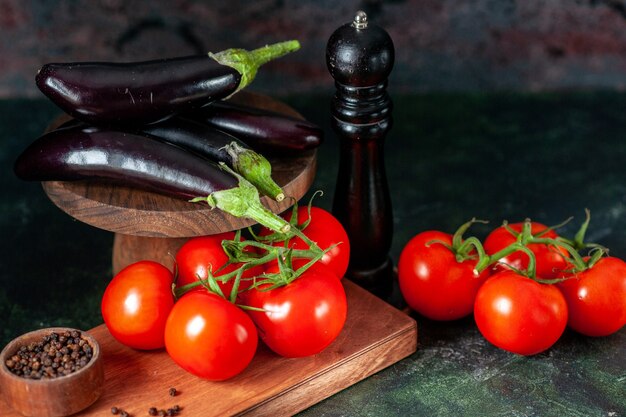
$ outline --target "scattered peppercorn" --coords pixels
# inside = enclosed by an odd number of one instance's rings
[[[116,407],[112,407],[111,410],[111,414],[115,415],[119,414],[119,409]]]
[[[67,331],[59,333],[53,332],[45,336],[38,342],[32,342],[25,346],[21,346],[15,354],[5,361],[7,368],[14,374],[21,377],[32,379],[50,379],[70,374],[79,370],[87,365],[93,356],[93,350],[89,344],[82,336],[79,331]]]
[[[120,415],[122,417],[129,417],[129,415],[126,411],[122,411]]]
[[[148,410],[148,414],[151,416],[158,416],[162,417],[177,416],[180,412],[182,408],[177,404],[166,410],[164,409],[158,409],[155,407],[150,407]],[[168,390],[170,396],[175,396],[180,393],[173,387]]]

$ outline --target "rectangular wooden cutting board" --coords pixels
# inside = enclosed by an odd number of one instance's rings
[[[100,343],[103,354],[105,377],[103,394],[95,404],[75,416],[100,416],[111,415],[111,407],[115,406],[126,411],[132,416],[147,416],[149,407],[166,410],[175,405],[181,406],[180,416],[282,416],[295,414],[415,352],[417,345],[417,326],[413,319],[348,280],[343,280],[348,300],[348,317],[344,328],[337,340],[321,353],[312,357],[288,359],[276,355],[260,343],[258,352],[249,367],[241,374],[227,381],[219,382],[205,381],[182,370],[172,361],[164,350],[152,352],[137,351],[126,347],[114,340],[103,324],[89,331]],[[7,417],[19,416],[0,399],[0,408]],[[168,394],[172,386],[179,392],[174,398]]]

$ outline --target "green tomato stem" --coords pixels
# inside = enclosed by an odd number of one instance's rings
[[[487,267],[496,263],[501,259],[517,251],[521,251],[527,254],[529,258],[528,268],[526,272],[527,276],[534,279],[536,275],[536,261],[534,253],[523,244],[519,242],[515,242],[495,253],[489,256],[486,256],[487,261],[479,262],[475,268],[478,272],[482,272]]]
[[[234,254],[239,254],[243,258],[234,257],[229,259],[229,263],[243,263],[242,266],[231,272],[215,277],[211,271],[206,279],[196,281],[174,289],[174,293],[177,299],[188,291],[201,285],[209,288],[212,292],[216,292],[220,295],[219,287],[216,288],[216,281],[227,282],[234,278],[235,280],[229,299],[234,303],[245,270],[276,260],[281,264],[285,264],[284,258],[289,257],[306,258],[310,261],[299,269],[297,273],[292,276],[286,274],[278,274],[272,279],[267,275],[265,281],[271,281],[273,285],[278,286],[285,285],[291,282],[307,269],[315,262],[322,258],[325,253],[333,248],[333,246],[324,251],[316,247],[312,249],[289,249],[278,246],[273,246],[254,241],[245,241],[227,240],[221,243],[225,251],[230,257]],[[259,257],[245,257],[245,251],[244,250],[246,246],[251,246],[263,249],[267,253]]]
[[[563,248],[569,252],[570,259],[573,264],[576,271],[582,271],[586,269],[587,265],[578,252],[573,246],[561,240],[554,239],[548,238],[533,238],[528,241],[531,243],[544,244]]]
[[[231,254],[236,253],[240,253],[245,254],[245,247],[250,246],[258,248],[268,253],[274,253],[276,256],[281,255],[286,252],[287,248],[268,245],[261,242],[250,240],[240,242],[232,241],[223,241],[222,246],[227,248],[227,253]],[[316,247],[311,249],[289,249],[293,254],[294,257],[301,258],[313,258],[325,252]],[[231,262],[237,263],[249,261],[251,259],[234,257]],[[256,259],[261,259],[257,257]]]
[[[527,218],[527,219],[524,220],[522,228],[522,232],[518,235],[517,239],[519,243],[523,245],[527,245],[529,240],[533,238],[532,231],[532,225],[531,220]]]
[[[476,265],[474,269],[479,273],[481,272],[489,266],[490,257],[486,253],[483,246],[478,238],[472,236],[466,239],[458,250],[458,253],[462,254],[462,258],[460,262],[468,258],[472,248],[475,249],[478,254],[478,260]]]
[[[463,241],[463,235],[473,224],[478,223],[488,223],[487,221],[481,220],[477,220],[476,218],[472,218],[471,220],[461,225],[454,234],[452,238],[452,246],[454,249],[454,253],[458,252],[458,248],[462,245]]]
[[[538,238],[543,236],[551,231],[558,229],[564,226],[568,223],[573,219],[573,217],[569,217],[569,218],[560,223],[556,225],[550,226],[533,236]]]
[[[580,228],[577,232],[574,237],[573,244],[574,248],[580,250],[586,247],[584,241],[587,230],[590,222],[590,218],[591,214],[589,209],[585,208],[585,213],[586,217]]]
[[[471,220],[461,225],[452,236],[452,244],[450,245],[438,240],[434,240],[427,243],[433,243],[435,242],[443,245],[455,254],[456,260],[460,263],[471,258],[475,258],[475,256],[470,253],[475,249],[478,254],[479,259],[477,263],[483,269],[488,266],[488,258],[479,239],[473,236],[463,240],[463,235],[474,223],[489,223],[484,220],[477,220],[476,218],[472,218]]]
[[[589,260],[586,263],[587,268],[591,268],[606,254],[606,250],[603,248],[597,247],[592,250]]]
[[[302,225],[298,225],[295,206],[293,215],[290,223],[263,207],[259,199],[258,190],[247,180],[223,164],[219,165],[240,180],[239,186],[232,189],[215,192],[207,197],[197,198],[191,201],[206,201],[212,208],[216,207],[238,217],[249,217],[266,227],[274,231],[274,235],[281,236],[287,242],[294,237],[298,237],[308,245],[308,249],[293,249],[286,246],[275,246],[262,243],[258,237],[251,231],[255,240],[240,241],[241,234],[239,230],[233,240],[224,240],[221,246],[229,258],[229,264],[244,264],[235,270],[215,278],[210,270],[206,280],[200,280],[174,289],[174,293],[178,297],[193,288],[202,285],[215,292],[213,287],[217,287],[216,280],[227,282],[234,278],[235,282],[229,298],[234,304],[244,272],[247,269],[276,260],[279,265],[279,274],[264,274],[259,284],[255,276],[253,287],[268,283],[273,287],[286,285],[290,283],[323,257],[325,253],[333,249],[336,245],[323,250],[299,229],[306,227],[308,221]],[[297,271],[293,271],[291,261],[293,257],[309,259],[307,263]],[[260,256],[244,251],[249,245],[264,250],[266,255]]]
[[[238,269],[235,278],[231,292],[229,295],[229,300],[231,303],[235,303],[239,291],[239,287],[241,282],[242,276],[245,269],[244,267]]]
[[[276,253],[271,253],[264,256],[247,262],[241,267],[233,271],[217,277],[213,277],[211,273],[207,279],[201,279],[176,288],[175,293],[176,297],[178,298],[190,290],[202,285],[203,286],[210,285],[211,281],[216,281],[227,282],[238,275],[242,276],[244,271],[255,266],[264,264],[274,259],[275,259]],[[240,283],[236,283],[238,288],[239,284]],[[241,276],[238,280],[241,281]],[[212,287],[210,291],[213,291]]]

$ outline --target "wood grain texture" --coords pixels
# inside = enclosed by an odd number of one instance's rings
[[[112,252],[112,271],[114,276],[125,267],[133,263],[144,260],[151,260],[159,263],[165,266],[172,271],[174,270],[174,259],[176,254],[180,248],[189,238],[155,238],[115,233]]]
[[[111,406],[120,407],[135,416],[146,415],[150,406],[165,409],[177,404],[182,408],[181,415],[191,417],[231,416],[284,416],[296,413],[398,361],[414,352],[417,345],[417,328],[414,320],[350,281],[344,280],[348,303],[348,318],[342,333],[327,349],[315,356],[289,359],[278,356],[261,344],[250,366],[239,375],[229,380],[221,382],[205,381],[190,374],[178,367],[163,350],[148,352],[137,351],[126,347],[114,340],[103,324],[89,331],[100,343],[105,371],[104,389],[100,399],[77,416],[109,416]],[[181,393],[175,397],[169,397],[168,389],[173,386]],[[16,417],[17,413],[9,411],[6,417]],[[4,410],[4,404],[0,399],[0,409]]]
[[[11,341],[2,351],[0,355],[0,385],[4,401],[25,416],[40,417],[58,417],[71,415],[86,408],[95,402],[102,393],[104,377],[103,362],[100,347],[93,335],[82,333],[82,337],[86,339],[93,349],[93,356],[88,365],[81,370],[65,376],[51,379],[28,379],[14,375],[10,372],[5,363],[8,358],[16,353],[20,347],[41,341],[43,337],[54,332],[60,333],[72,329],[66,328],[46,328],[27,333]],[[5,415],[6,407],[0,406],[0,415]]]
[[[117,233],[151,237],[187,237],[212,234],[247,227],[254,223],[252,220],[232,216],[217,209],[213,210],[204,203],[190,203],[186,201],[174,199],[155,193],[117,186],[106,182],[86,180],[69,182],[54,181],[42,182],[43,189],[54,204],[71,216],[83,222],[99,228]],[[280,213],[288,208],[306,193],[314,180],[316,168],[316,150],[310,150],[297,156],[281,157],[268,156],[273,168],[272,175],[275,180],[283,189],[287,198],[280,203],[266,197],[262,197],[263,204],[273,212]],[[295,110],[283,103],[268,97],[246,92],[242,92],[233,97],[233,101],[297,117],[301,117]],[[53,123],[53,127],[63,122],[68,117],[63,117]]]

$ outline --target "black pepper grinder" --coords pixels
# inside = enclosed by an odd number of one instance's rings
[[[391,112],[392,102],[386,91],[387,79],[394,64],[394,45],[388,33],[381,28],[368,22],[366,14],[359,10],[352,22],[339,27],[329,38],[326,51],[327,68],[335,81],[336,91],[331,107],[333,129],[340,139],[339,167],[332,211],[345,228],[350,239],[351,249],[350,265],[346,277],[384,299],[391,293],[393,278],[393,265],[389,256],[393,233],[393,218],[390,195],[385,170],[383,152],[384,139],[392,124]]]

